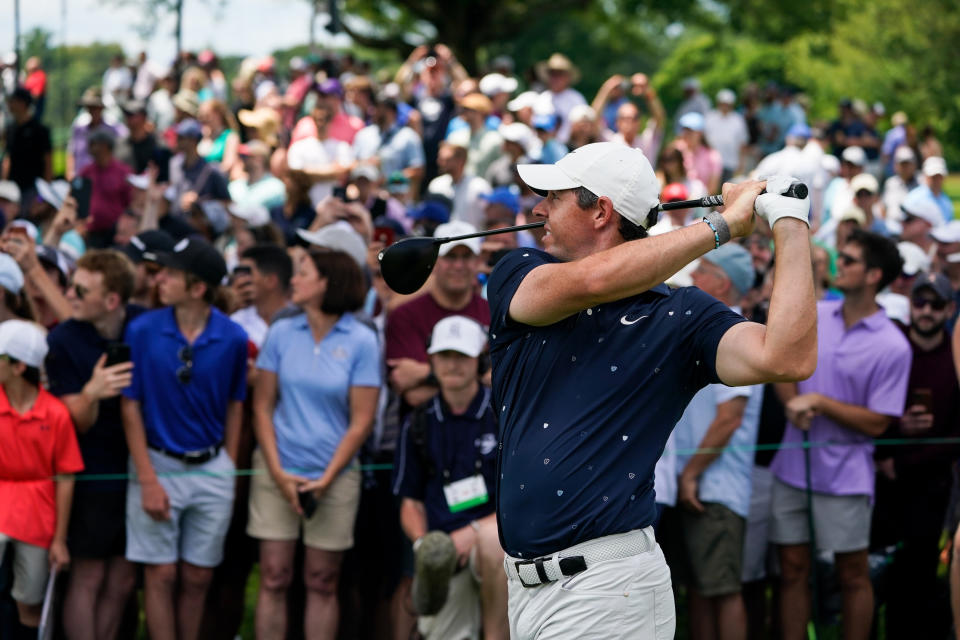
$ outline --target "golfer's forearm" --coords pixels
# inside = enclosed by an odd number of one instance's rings
[[[776,269],[763,346],[764,360],[772,365],[779,363],[781,368],[786,363],[788,377],[794,380],[807,379],[816,368],[817,346],[816,301],[814,291],[810,245],[808,227],[800,221],[792,219],[781,219],[775,223],[774,236],[777,258]]]

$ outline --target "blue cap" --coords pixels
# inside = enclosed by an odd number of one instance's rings
[[[695,112],[690,112],[685,114],[679,119],[678,123],[680,127],[696,131],[703,131],[705,123],[705,118],[701,113]]]
[[[704,255],[702,259],[721,268],[730,280],[735,289],[742,295],[752,288],[756,278],[756,274],[750,253],[741,245],[730,242]]]
[[[533,127],[536,129],[542,129],[552,131],[556,126],[557,118],[555,114],[538,114],[533,116],[532,121]]]
[[[202,128],[199,122],[194,119],[185,119],[178,124],[176,128],[176,133],[177,137],[195,138],[195,139],[199,140],[203,138]]]
[[[520,212],[520,204],[519,197],[507,186],[496,187],[490,194],[482,194],[480,198],[492,204],[496,204],[503,205],[515,214]]]
[[[788,130],[785,137],[791,137],[809,139],[811,136],[811,128],[804,123],[794,123]]]
[[[449,220],[450,214],[450,209],[444,204],[436,200],[427,200],[412,209],[408,212],[408,216],[413,220],[425,219],[441,223],[445,223]]]

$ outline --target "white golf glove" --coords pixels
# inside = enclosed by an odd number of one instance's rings
[[[766,178],[766,192],[757,197],[755,204],[755,212],[765,219],[772,228],[776,221],[784,217],[791,217],[803,221],[809,228],[809,220],[810,204],[809,195],[802,199],[780,195],[787,191],[792,183],[799,182],[796,178],[784,175],[778,175]]]

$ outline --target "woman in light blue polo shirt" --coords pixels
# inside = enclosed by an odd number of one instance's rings
[[[254,422],[259,448],[254,454],[254,474],[251,485],[248,534],[259,539],[261,580],[256,615],[257,633],[286,634],[286,593],[291,579],[296,545],[302,525],[305,547],[306,622],[315,630],[320,624],[334,638],[338,621],[337,588],[342,552],[353,546],[353,528],[361,492],[361,475],[353,460],[372,427],[381,380],[380,351],[375,331],[354,318],[364,299],[364,278],[354,259],[340,251],[316,250],[302,257],[291,281],[292,301],[304,309],[304,314],[276,321],[270,328],[257,362],[259,370],[254,397]]]

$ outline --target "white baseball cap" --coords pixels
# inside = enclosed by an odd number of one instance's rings
[[[14,294],[19,294],[24,284],[24,279],[22,271],[14,258],[5,253],[0,253],[0,287]]]
[[[454,315],[442,319],[436,323],[432,332],[428,354],[432,355],[443,351],[455,351],[470,357],[477,357],[483,352],[486,342],[486,334],[482,326],[476,321],[466,316]]]
[[[532,91],[524,91],[515,98],[508,102],[507,107],[509,111],[515,112],[525,108],[532,108],[537,104],[539,97],[539,93]]]
[[[717,103],[730,104],[735,104],[736,100],[736,95],[731,89],[725,88],[719,91],[716,96]]]
[[[934,238],[938,242],[946,244],[960,242],[960,220],[952,220],[934,229],[930,232],[930,236]]]
[[[521,122],[516,122],[509,124],[499,126],[499,132],[504,140],[518,144],[524,149],[524,153],[529,157],[531,157],[539,144],[539,140],[534,132],[528,126]]]
[[[613,141],[585,145],[568,154],[553,165],[533,164],[521,164],[517,166],[520,177],[532,190],[545,197],[546,192],[584,187],[596,195],[610,197],[615,211],[635,224],[645,228],[650,210],[659,204],[660,185],[649,162],[641,151]]]
[[[5,199],[13,203],[20,203],[21,199],[21,193],[19,187],[15,182],[7,180],[2,180],[0,183],[0,199]]]
[[[297,230],[297,235],[310,244],[347,253],[362,269],[365,265],[366,261],[367,246],[362,237],[346,221],[339,221],[314,231],[302,229]]]
[[[931,156],[924,161],[922,167],[923,174],[928,177],[939,175],[945,176],[948,175],[947,166],[944,157],[935,156]]]
[[[928,271],[931,265],[931,259],[921,247],[911,242],[903,242],[897,244],[898,250],[903,261],[902,271],[907,275],[915,275],[918,273]]]
[[[228,208],[230,214],[247,222],[250,227],[260,227],[266,225],[270,222],[270,214],[267,208],[263,205],[246,203],[245,204],[231,203]]]
[[[858,191],[865,190],[875,195],[879,192],[879,184],[877,180],[872,174],[866,173],[861,173],[851,179],[850,185],[850,189],[855,195]]]
[[[47,182],[41,178],[35,178],[35,186],[38,196],[43,200],[58,210],[63,206],[63,202],[70,192],[70,184],[65,180],[55,180],[51,182]]]
[[[916,157],[914,152],[908,145],[899,145],[894,154],[894,163],[909,162],[916,162]]]
[[[901,204],[901,208],[906,214],[926,220],[933,227],[940,227],[944,222],[943,215],[937,203],[930,197],[915,190],[909,193]]]
[[[41,368],[48,349],[45,330],[35,323],[18,319],[11,319],[0,324],[0,355],[6,355],[31,367]]]
[[[501,93],[512,94],[518,87],[518,81],[514,78],[505,76],[499,73],[492,73],[482,77],[479,83],[479,88],[482,93],[491,97]]]
[[[845,148],[841,155],[841,159],[848,162],[861,167],[865,165],[867,161],[865,152],[860,146],[850,146]]]
[[[438,225],[433,233],[435,238],[458,236],[477,233],[477,229],[471,224],[464,221],[456,220]],[[439,256],[444,256],[457,246],[466,246],[476,255],[480,255],[482,244],[480,238],[470,238],[442,244],[439,249]]]

